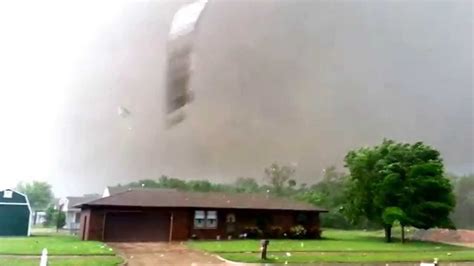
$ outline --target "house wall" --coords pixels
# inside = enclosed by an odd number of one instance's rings
[[[94,240],[101,241],[103,240],[104,218],[104,211],[100,209],[95,209],[93,210],[82,210],[81,220],[80,231],[85,230],[84,236],[84,240]],[[83,222],[86,221],[86,224]]]
[[[74,212],[70,211],[69,211],[65,213],[65,223],[64,227],[65,229],[69,229],[74,225],[72,225],[74,221]]]
[[[234,238],[247,227],[255,227],[259,225],[259,220],[267,225],[267,229],[272,226],[280,226],[284,231],[288,231],[293,226],[297,224],[296,219],[297,212],[290,211],[256,210],[243,210],[223,209],[221,210],[217,210],[218,214],[218,224],[216,229],[195,229],[193,221],[194,210],[191,211],[190,224],[190,234],[188,238],[194,235],[199,239],[216,239],[218,235],[222,239],[226,239],[230,235]],[[226,218],[228,214],[234,214],[236,219],[234,234],[227,232],[227,227]],[[310,226],[319,226],[319,224],[311,221]],[[311,214],[311,216],[319,216],[317,213],[315,214]]]
[[[2,204],[0,202],[0,236],[27,236],[29,232],[30,225],[29,223],[31,218],[30,213],[28,206],[24,205]]]
[[[192,224],[192,220],[191,213],[189,210],[185,209],[173,209],[171,210],[170,210],[173,216],[172,234],[172,240],[176,241],[181,240],[188,240],[191,234],[190,231]]]
[[[81,211],[81,215],[80,232],[79,236],[81,239],[82,240],[88,240],[89,238],[89,230],[88,230],[90,223],[89,218],[90,220],[90,215],[91,211],[90,209],[86,209]]]
[[[64,229],[73,230],[78,230],[80,227],[80,221],[76,221],[76,215],[81,215],[81,211],[76,209],[71,209],[65,213],[65,224],[63,227]]]

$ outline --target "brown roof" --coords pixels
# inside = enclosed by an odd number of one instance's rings
[[[176,189],[158,188],[153,188],[137,187],[119,186],[107,186],[107,188],[109,191],[110,196],[120,193],[130,190],[147,190],[151,189],[170,190],[174,190]]]
[[[187,207],[210,208],[256,209],[285,210],[314,211],[320,211],[325,212],[326,210],[319,208],[307,203],[282,198],[278,198],[262,194],[206,192],[208,193],[180,191],[169,189],[131,189],[126,191],[103,198],[81,204],[80,207],[95,206],[123,206],[146,207]]]
[[[100,195],[96,194],[88,194],[86,195],[77,197],[73,196],[70,196],[66,197],[68,200],[67,208],[70,209],[78,208],[76,206],[81,204],[85,202],[89,202],[97,199],[100,198]]]
[[[129,187],[123,186],[108,186],[107,188],[109,192],[110,195],[112,195],[126,191],[130,189]]]

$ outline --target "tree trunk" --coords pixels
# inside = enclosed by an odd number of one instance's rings
[[[405,243],[405,229],[404,225],[401,225],[401,242],[404,243]]]
[[[392,238],[391,240],[391,232],[392,226],[390,225],[386,225],[384,229],[385,231],[385,239],[387,243],[391,242]]]

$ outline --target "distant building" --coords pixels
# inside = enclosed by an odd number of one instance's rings
[[[0,236],[30,236],[31,218],[31,208],[27,196],[19,192],[8,189],[0,191]]]
[[[86,195],[77,197],[73,196],[66,197],[59,200],[59,210],[65,213],[65,225],[63,228],[71,231],[75,231],[79,230],[80,226],[80,220],[81,216],[79,208],[73,207],[76,205],[98,199],[101,197],[99,194],[90,194]]]
[[[46,212],[44,211],[37,211],[33,213],[32,216],[33,225],[39,225],[43,224],[46,220]]]

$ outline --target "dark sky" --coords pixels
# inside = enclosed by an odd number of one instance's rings
[[[223,1],[211,0],[202,20],[196,46],[196,62],[192,85],[196,99],[186,110],[187,118],[182,124],[167,130],[163,127],[164,66],[168,27],[179,2],[152,2],[130,3],[81,53],[74,69],[73,81],[66,89],[66,100],[55,124],[53,152],[55,164],[44,178],[53,184],[57,195],[72,195],[100,191],[107,185],[147,178],[156,178],[163,174],[186,179],[203,178],[221,182],[229,182],[239,176],[263,177],[263,169],[274,161],[297,165],[297,181],[314,183],[324,167],[336,165],[342,169],[342,159],[349,149],[379,143],[385,137],[405,141],[423,140],[441,151],[449,171],[460,173],[474,172],[474,129],[472,47],[472,4],[468,1]],[[116,114],[120,105],[131,111],[130,117],[122,118]]]

